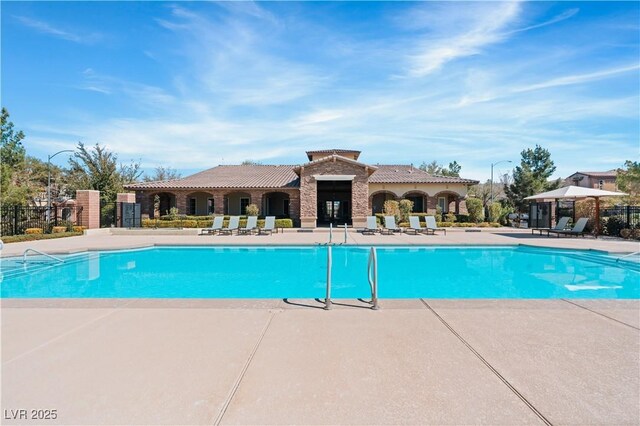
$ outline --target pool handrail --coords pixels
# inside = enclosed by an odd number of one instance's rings
[[[616,259],[616,262],[621,261],[619,260],[624,259],[628,257],[636,256],[640,255],[640,251],[636,251],[636,252],[629,253],[625,255],[621,256]]]
[[[60,258],[32,248],[27,248],[23,253],[23,263],[27,263],[27,253],[30,252],[34,252],[41,255],[59,262],[64,263],[64,260]]]
[[[378,281],[377,258],[377,253],[375,247],[371,247],[368,261],[367,272],[367,276],[371,290],[371,302],[373,310],[379,310],[378,299]]]
[[[347,244],[348,236],[347,222],[346,224],[345,222],[344,227],[344,244]]]
[[[332,261],[332,246],[327,244],[327,273],[326,290],[325,305],[324,310],[330,310],[332,306],[331,297],[331,283]]]

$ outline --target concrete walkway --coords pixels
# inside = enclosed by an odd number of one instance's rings
[[[382,300],[379,312],[358,300],[340,300],[327,312],[317,300],[133,299],[1,299],[2,366],[2,424],[529,424],[640,424],[640,300]],[[167,231],[150,234],[111,235],[107,229],[88,236],[5,245],[2,257],[19,255],[28,247],[55,253],[166,245],[323,244],[329,239],[327,230],[301,234],[292,230],[267,237],[171,235]],[[537,237],[525,230],[483,230],[479,232],[450,231],[445,235],[420,235],[364,236],[352,231],[347,234],[347,244],[369,245],[392,244],[515,245],[592,249],[623,253],[640,250],[637,242],[589,238],[579,239]],[[55,420],[33,419],[31,410],[57,410]],[[341,242],[343,234],[336,232],[334,242]]]
[[[382,300],[382,310],[371,311],[358,301],[345,301],[326,312],[316,300],[133,300],[112,299],[40,300],[6,299],[2,301],[2,410],[57,409],[57,420],[3,420],[4,424],[517,424],[636,424],[640,423],[639,301],[489,300]]]

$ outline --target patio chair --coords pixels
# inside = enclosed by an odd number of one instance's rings
[[[425,216],[426,227],[425,228],[425,233],[435,235],[436,230],[437,231],[443,231],[445,236],[446,234],[446,229],[437,227],[437,225],[436,220],[434,216]]]
[[[273,232],[275,228],[275,216],[269,216],[265,217],[265,224],[263,228],[259,228],[258,230],[258,234],[261,235],[267,235],[267,234],[271,235]]]
[[[409,216],[409,228],[405,229],[406,234],[407,233],[411,233],[415,235],[424,231],[426,229],[421,226],[419,217],[417,216]]]
[[[366,227],[362,230],[362,234],[374,235],[376,233],[381,231],[378,227],[377,218],[376,216],[367,216],[367,220]]]
[[[219,232],[220,235],[232,235],[234,230],[238,231],[239,223],[239,216],[231,216],[228,223],[227,227],[222,228]]]
[[[218,233],[222,228],[223,224],[223,216],[215,216],[213,219],[212,226],[208,228],[203,228],[201,231],[200,235],[209,235]]]
[[[248,235],[252,234],[257,227],[257,216],[248,216],[246,226],[238,229],[238,235]]]
[[[403,231],[396,225],[395,220],[395,216],[385,216],[384,219],[385,224],[381,232],[382,235],[390,235],[394,232],[399,232]]]
[[[584,235],[588,233],[584,231],[584,229],[588,222],[589,218],[579,218],[576,222],[574,226],[571,230],[547,230],[547,236],[550,236],[551,233],[557,234],[558,239],[561,235],[574,236],[580,236],[584,237]]]
[[[531,228],[532,234],[534,234],[534,231],[539,231],[539,234],[542,235],[543,231],[561,231],[565,230],[566,227],[570,218],[568,217],[561,217],[553,228]]]

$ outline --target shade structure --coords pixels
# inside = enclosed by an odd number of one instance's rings
[[[535,200],[540,201],[547,200],[570,199],[577,200],[579,199],[594,198],[596,205],[595,207],[596,219],[595,227],[596,231],[596,236],[600,234],[600,218],[599,199],[603,197],[618,197],[628,195],[626,193],[602,190],[593,188],[580,187],[571,185],[531,196],[524,199],[527,200]]]

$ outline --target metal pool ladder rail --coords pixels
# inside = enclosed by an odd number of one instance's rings
[[[331,282],[332,260],[332,246],[328,244],[327,249],[327,273],[326,290],[325,305],[324,310],[330,310],[332,306],[331,297]]]
[[[43,252],[32,248],[28,248],[24,251],[23,256],[23,260],[22,262],[26,264],[27,262],[27,253],[29,252],[33,252],[59,262],[64,263],[64,260],[60,258]]]
[[[634,256],[636,256],[640,255],[640,251],[636,251],[636,252],[631,253],[621,256],[620,257],[616,259],[616,262],[620,261],[619,260]]]
[[[376,247],[371,247],[369,255],[367,271],[368,279],[371,290],[371,302],[373,310],[379,310],[378,301],[378,280],[377,257]]]

